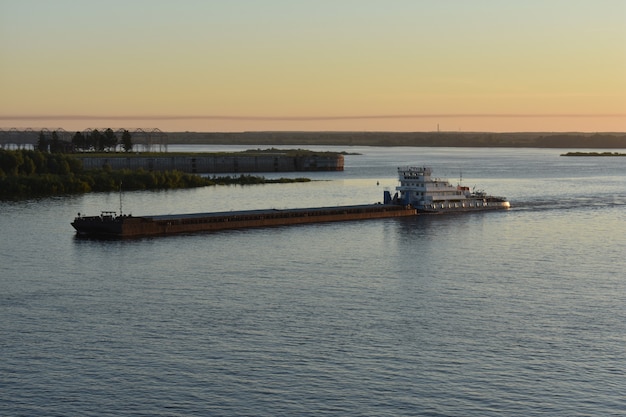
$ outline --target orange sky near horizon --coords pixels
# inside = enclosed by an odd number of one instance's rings
[[[90,128],[157,128],[166,131],[436,131],[535,131],[626,132],[626,2],[621,0],[477,1],[341,1],[290,2],[281,0],[216,2],[187,0],[183,2],[114,0],[109,2],[0,0],[0,128],[62,128],[69,131]]]
[[[518,115],[509,117],[505,115],[460,115],[418,116],[412,117],[407,115],[394,117],[315,119],[277,119],[201,117],[191,118],[153,117],[105,118],[95,117],[65,118],[52,117],[36,118],[0,119],[0,126],[8,126],[7,121],[11,122],[10,126],[19,129],[63,129],[69,131],[78,131],[97,128],[102,129],[109,127],[132,129],[138,128],[149,129],[157,128],[163,131],[176,132],[188,131],[203,132],[285,131],[356,131],[411,132],[448,131],[461,132],[626,132],[625,119],[626,115],[600,116],[579,115],[557,116]]]

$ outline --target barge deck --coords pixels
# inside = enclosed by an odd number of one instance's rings
[[[99,216],[77,216],[72,223],[79,236],[106,238],[128,238],[235,229],[291,225],[313,223],[359,220],[412,216],[418,214],[416,209],[399,205],[372,204],[368,205],[340,206],[315,208],[254,210],[204,213],[146,216],[118,215],[114,212],[104,212]]]

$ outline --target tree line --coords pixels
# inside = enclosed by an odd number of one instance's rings
[[[0,149],[0,198],[19,198],[62,194],[81,193],[96,191],[115,191],[122,183],[125,190],[140,190],[186,188],[211,185],[211,180],[196,175],[188,174],[178,171],[150,172],[143,170],[124,170],[114,171],[110,169],[84,170],[82,162],[72,156],[59,153],[50,153],[33,150],[6,150]]]
[[[251,184],[293,182],[308,182],[307,178],[268,180],[263,177],[244,175],[237,177],[216,177],[210,178],[178,171],[147,171],[142,169],[136,170],[113,170],[109,168],[93,170],[85,170],[81,161],[74,157],[60,153],[51,153],[34,150],[8,150],[0,149],[0,199],[30,198],[30,197],[93,192],[108,192],[118,190],[121,183],[124,190],[152,190],[200,187],[221,184]]]
[[[41,152],[60,153],[85,152],[92,151],[98,152],[113,151],[120,145],[125,152],[132,152],[133,147],[132,134],[127,130],[123,130],[119,139],[117,135],[110,127],[102,132],[96,129],[88,133],[76,132],[69,143],[60,139],[57,131],[53,131],[49,138],[42,130],[39,134],[38,140],[35,148]]]

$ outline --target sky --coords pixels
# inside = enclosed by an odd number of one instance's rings
[[[0,128],[62,128],[69,131],[91,128],[156,128],[166,131],[455,131],[626,132],[626,0],[179,0],[0,0]]]

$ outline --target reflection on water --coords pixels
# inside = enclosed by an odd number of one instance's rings
[[[117,192],[0,203],[0,332],[3,336],[0,369],[4,397],[0,402],[1,415],[251,415],[266,416],[311,414],[372,415],[614,415],[625,409],[626,379],[620,365],[625,363],[626,305],[624,211],[626,166],[615,158],[562,158],[560,150],[494,149],[363,148],[347,149],[363,154],[346,156],[345,172],[311,173],[312,183],[124,193],[124,211],[137,215],[356,204],[380,201],[385,187],[396,187],[396,165],[432,164],[436,175],[456,181],[461,169],[464,183],[510,199],[513,207],[507,211],[439,215],[229,231],[118,241],[75,239],[70,223],[77,212],[92,214],[119,208]]]

